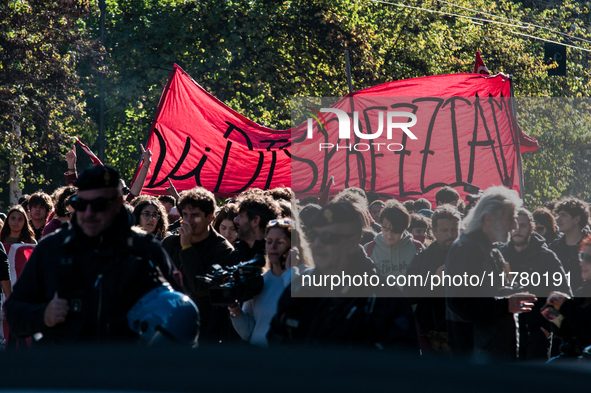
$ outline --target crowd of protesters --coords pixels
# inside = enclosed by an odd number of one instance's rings
[[[588,204],[573,197],[552,201],[530,213],[515,192],[496,186],[470,198],[467,206],[453,187],[443,187],[436,193],[436,207],[425,199],[399,201],[355,188],[344,189],[331,198],[326,195],[298,200],[289,188],[249,189],[233,198],[219,199],[201,186],[178,193],[170,181],[169,196],[140,195],[152,154],[143,150],[144,166],[132,190],[126,189],[116,170],[108,167],[92,167],[77,176],[75,150],[68,154],[67,186],[58,188],[51,196],[41,191],[24,198],[4,215],[0,237],[3,244],[38,244],[18,281],[10,277],[5,249],[0,246],[0,282],[6,298],[5,311],[12,338],[36,337],[32,345],[135,340],[149,328],[128,324],[127,313],[145,294],[162,285],[188,295],[199,311],[200,345],[248,343],[263,347],[287,345],[364,347],[399,350],[419,356],[479,356],[494,359],[544,360],[579,356],[591,342],[591,240]],[[437,287],[426,296],[411,287],[397,288],[399,297],[375,287],[338,286],[336,294],[314,285],[306,286],[304,276],[316,278],[339,274],[387,276],[470,274],[479,275],[489,272],[506,276],[508,285],[500,286],[493,292],[468,292],[460,286]],[[535,286],[530,278],[547,276],[561,281],[555,285]],[[179,328],[160,326],[161,332],[173,339]],[[527,274],[528,280],[512,280],[516,274]]]

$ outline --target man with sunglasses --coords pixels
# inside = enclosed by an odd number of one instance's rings
[[[95,166],[84,171],[75,183],[79,194],[71,201],[75,211],[68,227],[47,237],[36,247],[20,277],[9,300],[4,305],[11,332],[18,337],[42,337],[40,343],[58,344],[80,342],[96,342],[131,340],[139,337],[128,328],[127,313],[143,295],[166,282],[165,278],[171,277],[172,267],[167,256],[157,240],[131,230],[135,219],[123,206],[123,198],[119,183],[119,174],[113,167]]]
[[[307,236],[311,247],[315,268],[306,272],[284,292],[279,302],[277,313],[272,322],[267,338],[271,344],[334,345],[388,349],[411,350],[418,354],[415,327],[410,304],[406,299],[387,297],[393,294],[385,292],[380,284],[376,284],[377,269],[359,244],[362,233],[361,218],[356,209],[348,202],[329,203],[312,219]],[[368,277],[368,285],[355,279],[332,287],[330,283],[317,285],[324,277]],[[400,296],[398,287],[392,289]]]
[[[565,274],[562,264],[554,252],[548,248],[543,237],[534,231],[534,219],[532,213],[523,208],[517,210],[517,227],[512,231],[510,243],[501,247],[503,256],[513,272],[523,272],[522,277],[529,277],[534,284],[537,277],[541,277],[537,285],[527,285],[522,289],[536,295],[538,299],[530,313],[519,314],[519,356],[521,360],[546,360],[550,342],[546,335],[551,329],[550,323],[546,323],[539,311],[546,302],[546,297],[553,291],[559,291],[567,293],[572,293],[564,275]],[[560,274],[563,278],[559,287],[548,286],[544,285],[544,274],[554,278],[555,273]]]

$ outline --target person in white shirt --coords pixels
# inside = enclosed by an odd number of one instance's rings
[[[256,346],[268,347],[266,336],[272,319],[276,313],[278,301],[285,289],[291,282],[291,259],[290,255],[291,243],[292,223],[291,219],[276,219],[270,221],[265,230],[266,254],[267,263],[265,267],[266,271],[263,275],[264,283],[262,291],[252,299],[245,302],[241,309],[237,302],[228,307],[231,316],[233,326],[242,339]]]

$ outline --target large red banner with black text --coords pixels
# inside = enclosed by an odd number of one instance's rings
[[[511,79],[504,75],[490,76],[470,74],[460,74],[426,77],[387,83],[349,94],[332,107],[342,109],[352,120],[357,111],[358,133],[373,134],[379,128],[377,110],[401,110],[413,113],[418,121],[410,128],[417,139],[410,139],[405,132],[392,132],[389,141],[403,147],[396,151],[377,151],[373,145],[367,151],[363,144],[378,141],[360,138],[351,130],[351,139],[339,139],[339,123],[336,114],[323,112],[321,126],[311,111],[312,123],[305,120],[291,130],[273,130],[254,123],[232,110],[203,89],[176,64],[160,102],[147,145],[155,155],[144,188],[144,193],[165,195],[169,178],[179,191],[200,185],[220,196],[234,195],[251,187],[267,189],[279,186],[291,186],[299,197],[320,194],[332,175],[336,179],[330,193],[354,186],[403,200],[423,197],[433,201],[435,190],[443,185],[455,186],[464,197],[464,186],[470,185],[483,189],[493,185],[503,185],[520,191],[520,152],[537,150],[537,141],[521,132],[515,120],[511,99]],[[318,149],[319,142],[334,147]],[[342,149],[348,146],[352,147],[350,151]]]

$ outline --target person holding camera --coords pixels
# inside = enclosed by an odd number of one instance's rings
[[[579,262],[582,273],[583,284],[575,293],[575,297],[571,298],[568,294],[561,292],[552,292],[548,298],[546,303],[541,312],[543,317],[553,323],[553,332],[563,339],[563,344],[560,349],[562,354],[552,359],[577,356],[581,355],[583,349],[591,344],[591,236],[587,236],[582,240],[579,255]]]
[[[291,219],[274,219],[269,222],[265,231],[266,265],[266,271],[263,275],[264,282],[262,291],[252,299],[245,302],[241,309],[237,301],[228,307],[234,328],[243,340],[257,346],[268,347],[266,335],[270,327],[270,323],[276,312],[278,302],[285,288],[290,284],[291,274],[291,258],[290,254],[291,245],[292,223]]]

